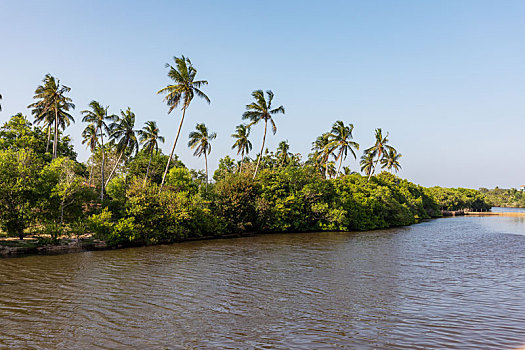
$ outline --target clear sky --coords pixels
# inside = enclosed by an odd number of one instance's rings
[[[224,155],[234,156],[232,134],[254,89],[273,90],[276,104],[283,104],[287,113],[276,117],[278,133],[267,137],[268,148],[275,149],[280,140],[289,140],[292,152],[308,153],[315,138],[339,120],[355,124],[354,137],[363,149],[371,145],[376,126],[390,133],[390,141],[403,155],[401,176],[423,185],[478,187],[517,187],[525,183],[525,31],[525,1],[456,1],[168,1],[0,1],[0,64],[1,124],[16,112],[31,113],[26,108],[45,74],[50,73],[72,88],[71,95],[77,107],[73,114],[77,122],[65,132],[72,136],[81,162],[90,155],[79,142],[83,125],[80,114],[94,98],[109,107],[114,114],[129,106],[137,114],[137,129],[147,120],[156,120],[167,141],[163,148],[167,154],[174,139],[180,115],[179,109],[167,116],[167,106],[156,92],[169,83],[165,63],[182,54],[190,58],[198,71],[197,78],[208,80],[209,84],[204,90],[212,100],[211,106],[196,98],[190,107],[176,152],[184,163],[193,168],[204,168],[204,159],[195,158],[187,147],[188,134],[199,121],[218,133],[210,159],[212,170]],[[252,132],[253,154],[261,145],[263,125],[257,125]],[[348,158],[345,165],[358,170],[358,162]]]

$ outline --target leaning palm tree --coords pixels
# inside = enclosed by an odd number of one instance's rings
[[[121,116],[109,126],[111,131],[110,136],[112,139],[117,141],[116,147],[118,152],[120,153],[116,162],[106,181],[105,186],[107,186],[119,164],[124,154],[130,155],[134,153],[136,154],[138,150],[138,142],[134,128],[135,122],[135,112],[134,114],[128,106],[126,111],[121,111]]]
[[[401,168],[401,166],[399,162],[399,160],[402,156],[402,154],[398,153],[395,149],[391,148],[386,152],[384,156],[381,160],[381,164],[382,168],[386,168],[389,172],[393,170],[397,173]]]
[[[102,177],[101,184],[101,201],[103,201],[105,188],[104,174],[105,160],[104,138],[104,134],[108,135],[110,134],[110,130],[107,122],[114,121],[118,118],[116,115],[108,115],[108,110],[109,106],[104,107],[98,102],[93,100],[90,103],[91,110],[85,110],[81,112],[84,116],[83,121],[91,124],[95,128],[95,132],[100,138],[101,149],[102,153],[101,176]]]
[[[210,141],[216,138],[216,133],[214,132],[210,134],[208,129],[204,123],[196,124],[196,131],[192,131],[189,135],[190,141],[189,139],[188,145],[191,149],[195,149],[194,155],[199,157],[204,153],[205,160],[206,182],[206,189],[208,182],[208,175],[207,156],[211,151],[211,146]]]
[[[372,172],[372,171],[374,164],[374,154],[369,152],[364,152],[363,157],[362,155],[360,163],[361,167],[361,171],[362,171],[369,177]]]
[[[386,152],[393,148],[387,144],[389,142],[388,137],[388,132],[384,138],[380,127],[375,130],[375,136],[376,140],[374,145],[365,151],[366,153],[370,153],[373,157],[377,157],[371,170],[368,177],[368,182],[375,171],[378,163],[383,157]]]
[[[252,96],[256,101],[246,106],[246,111],[243,115],[243,119],[247,119],[251,121],[250,126],[258,123],[259,121],[264,120],[264,129],[263,140],[255,171],[253,177],[254,178],[256,177],[260,162],[263,155],[267,130],[267,125],[270,121],[272,128],[273,135],[277,130],[275,123],[272,116],[280,113],[284,114],[285,110],[282,105],[276,108],[272,109],[271,105],[274,95],[271,90],[267,90],[266,93],[268,97],[267,101],[262,90],[257,90],[252,92]]]
[[[324,133],[315,140],[312,144],[312,151],[314,152],[313,157],[316,164],[319,168],[324,169],[324,174],[326,179],[330,178],[329,177],[329,173],[328,160],[330,156],[334,151],[333,147],[329,147],[330,141],[330,133]]]
[[[182,115],[177,132],[176,137],[171,150],[163,176],[159,190],[162,190],[172,157],[180,134],[186,111],[195,95],[199,96],[210,104],[210,99],[200,90],[201,86],[209,84],[204,80],[195,81],[197,71],[193,66],[191,62],[188,58],[183,56],[174,58],[176,68],[167,63],[165,67],[169,68],[168,77],[174,81],[174,84],[169,85],[157,92],[159,94],[166,94],[164,99],[169,107],[168,114],[182,103]]]
[[[43,80],[43,85],[38,86],[36,90],[33,98],[39,100],[29,105],[28,108],[33,108],[33,113],[37,122],[42,121],[46,123],[48,128],[54,125],[53,159],[57,157],[59,128],[64,130],[66,126],[69,126],[71,122],[74,122],[74,118],[67,112],[75,107],[70,98],[64,95],[72,90],[68,87],[60,84],[60,80],[55,80],[55,78],[49,74],[46,74]],[[51,123],[51,115],[55,117]],[[50,128],[48,130],[48,139],[50,135]]]
[[[340,121],[336,121],[332,127],[332,130],[329,134],[329,138],[330,142],[326,147],[335,151],[337,149],[339,150],[338,154],[336,158],[336,162],[339,161],[339,166],[336,175],[337,177],[339,175],[343,159],[346,159],[348,151],[350,151],[356,160],[356,155],[353,149],[359,150],[359,145],[357,142],[351,141],[352,137],[352,132],[354,127],[352,123],[347,126],[344,125],[344,122]]]
[[[149,155],[149,159],[145,178],[143,186],[145,186],[148,176],[150,168],[152,157],[154,152],[157,153],[159,149],[159,141],[163,143],[165,142],[165,138],[159,135],[159,129],[155,121],[147,121],[142,129],[137,132],[139,136],[140,142],[143,146],[143,150],[145,150]]]
[[[250,132],[251,131],[250,127],[243,124],[236,126],[236,132],[230,136],[236,140],[231,149],[237,148],[237,154],[241,156],[241,160],[239,168],[239,172],[241,172],[245,156],[251,151],[252,145],[248,138],[249,138]]]
[[[91,152],[93,154],[95,153],[97,145],[98,145],[98,137],[96,128],[93,124],[89,124],[84,130],[82,133],[82,144],[86,144],[86,146]],[[91,186],[93,170],[94,166],[94,162],[92,162],[90,170],[89,183]]]

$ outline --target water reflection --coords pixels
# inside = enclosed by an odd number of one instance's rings
[[[0,279],[0,347],[39,348],[316,348],[513,348],[525,343],[525,222],[519,217],[456,217],[436,220],[405,228],[359,233],[325,233],[270,235],[238,239],[187,243],[175,245],[64,255],[1,260]]]

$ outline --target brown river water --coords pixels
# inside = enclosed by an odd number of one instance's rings
[[[478,349],[516,349],[525,345],[525,217],[454,217],[434,220],[407,227],[369,232],[278,234],[109,251],[88,252],[55,256],[31,256],[0,260],[0,348],[45,349],[225,349]]]

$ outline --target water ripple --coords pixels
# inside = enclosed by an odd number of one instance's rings
[[[437,220],[405,228],[361,233],[325,233],[274,235],[99,252],[90,252],[58,256],[38,256],[2,260],[0,272],[0,347],[32,349],[74,348],[127,349],[131,348],[186,349],[199,348],[318,349],[357,348],[408,349],[444,348],[511,349],[525,345],[525,222],[508,217],[477,218],[466,217]]]

